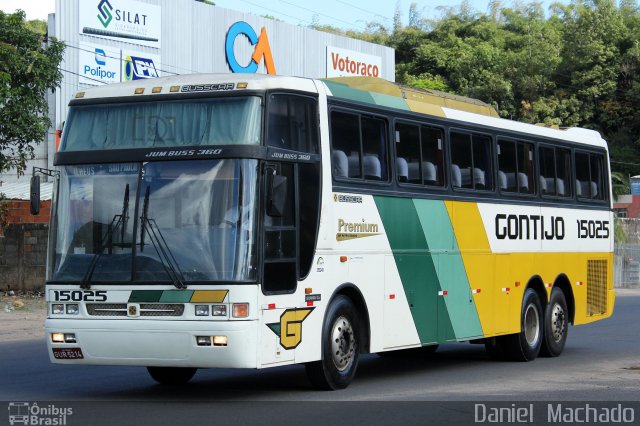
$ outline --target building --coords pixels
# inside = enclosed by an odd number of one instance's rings
[[[253,72],[316,78],[359,75],[380,77],[390,81],[395,81],[395,51],[391,48],[262,17],[226,9],[192,0],[56,0],[55,14],[50,14],[48,22],[49,34],[66,43],[64,60],[60,66],[63,76],[61,86],[49,99],[50,118],[55,127],[50,130],[47,140],[36,147],[34,160],[29,162],[25,177],[19,177],[13,172],[0,176],[4,183],[21,182],[27,187],[32,166],[53,169],[53,159],[57,148],[56,131],[62,129],[68,110],[68,103],[78,91],[93,86],[175,74]]]

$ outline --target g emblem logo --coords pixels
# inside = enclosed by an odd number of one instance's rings
[[[280,323],[274,323],[266,324],[276,335],[280,337],[280,345],[287,350],[296,348],[301,343],[302,337],[302,323],[306,318],[315,308],[302,308],[300,309],[291,309],[284,311],[280,318]]]

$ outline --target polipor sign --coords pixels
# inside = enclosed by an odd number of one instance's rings
[[[381,73],[382,60],[381,57],[376,56],[339,48],[331,46],[327,46],[326,73],[326,77],[361,76],[379,77]]]

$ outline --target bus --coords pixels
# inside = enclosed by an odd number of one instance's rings
[[[614,309],[612,199],[607,145],[597,132],[580,128],[558,129],[501,119],[491,106],[472,99],[405,87],[374,78],[354,77],[317,80],[282,76],[224,74],[174,76],[98,87],[79,92],[72,98],[56,161],[55,184],[48,253],[46,341],[52,363],[141,366],[160,384],[189,382],[198,368],[264,368],[303,363],[313,386],[323,389],[343,389],[353,380],[361,354],[430,351],[447,342],[483,343],[492,358],[520,361],[561,355],[571,326],[608,318]]]

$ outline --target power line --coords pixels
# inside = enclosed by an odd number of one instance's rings
[[[106,82],[96,79],[84,76],[78,73],[61,68],[58,68],[60,71],[68,73],[94,81],[104,85],[104,84],[108,84]]]
[[[336,21],[344,23],[348,25],[358,25],[353,22],[344,21],[344,20],[328,15],[324,14],[312,9],[307,8],[285,0],[278,0],[283,3],[311,12],[318,15],[323,16]],[[365,27],[360,25],[361,29],[365,29]]]
[[[348,2],[340,0],[334,0],[337,2],[353,8],[378,17],[382,18],[386,20],[390,18],[379,14],[365,9],[354,5]]]
[[[267,7],[251,2],[247,0],[240,0],[243,1],[243,2],[262,9],[267,10],[273,13],[284,16],[288,17],[297,21],[300,23],[311,23],[310,21],[289,15]]]

